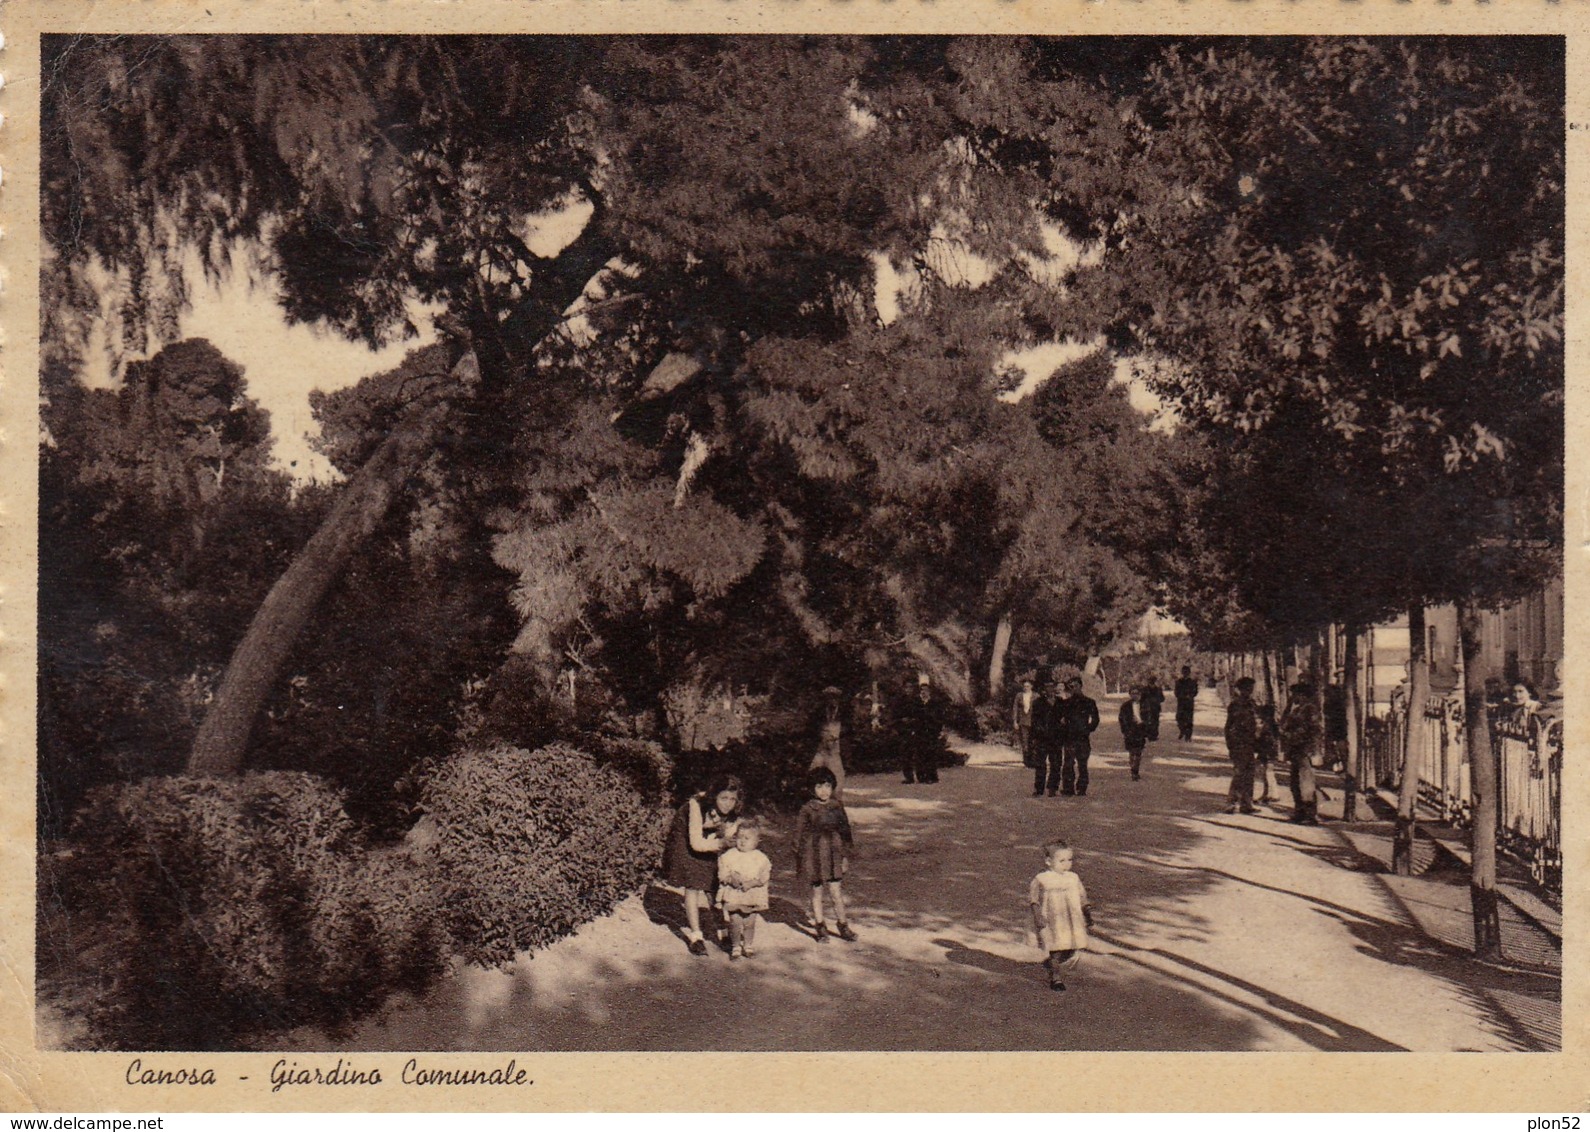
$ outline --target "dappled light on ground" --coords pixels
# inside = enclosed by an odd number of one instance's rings
[[[1141,782],[1130,781],[1117,734],[1101,728],[1087,797],[1033,798],[1030,773],[1008,747],[969,744],[967,766],[946,770],[937,785],[907,785],[891,774],[853,775],[845,790],[859,851],[845,886],[859,942],[816,941],[807,928],[807,895],[795,880],[787,823],[774,823],[763,845],[775,864],[772,908],[753,957],[732,962],[721,950],[695,958],[684,947],[679,894],[654,886],[571,937],[500,972],[463,969],[420,1000],[399,1000],[349,1035],[290,1034],[288,1048],[575,1050],[716,1049],[1533,1050],[1560,1042],[1556,983],[1550,975],[1484,969],[1451,941],[1428,934],[1402,901],[1409,898],[1336,828],[1290,826],[1284,808],[1262,807],[1255,816],[1223,814],[1227,775],[1217,711],[1204,710],[1194,742],[1154,743]],[[1042,867],[1040,846],[1055,835],[1071,841],[1097,917],[1093,946],[1060,994],[1049,990],[1025,906],[1027,881]]]

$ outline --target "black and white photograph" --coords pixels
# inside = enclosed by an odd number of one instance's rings
[[[1565,860],[1563,765],[1572,631],[1565,594],[1569,36],[1541,35],[747,34],[384,33],[46,31],[38,37],[37,591],[31,1023],[39,1051],[113,1054],[116,1080],[267,1050],[272,1096],[308,1109],[365,1104],[359,1074],[450,1083],[544,1053],[1215,1052],[1562,1054]],[[720,1098],[729,1111],[759,1107],[753,1069]]]

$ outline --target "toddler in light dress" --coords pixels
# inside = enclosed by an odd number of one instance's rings
[[[1067,842],[1057,839],[1043,846],[1048,868],[1035,877],[1029,886],[1029,902],[1040,947],[1048,953],[1045,961],[1052,991],[1065,991],[1064,974],[1077,966],[1082,952],[1088,947],[1088,929],[1092,924],[1092,916],[1086,891],[1079,877],[1073,872],[1074,854]]]
[[[735,833],[732,846],[718,858],[718,907],[729,921],[730,959],[748,958],[754,955],[755,934],[762,914],[768,909],[771,861],[759,848],[760,831],[754,824],[741,823]]]

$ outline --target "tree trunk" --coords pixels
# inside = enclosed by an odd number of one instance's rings
[[[988,686],[989,698],[991,702],[997,704],[1001,702],[1004,689],[1004,670],[1012,633],[1012,624],[1010,614],[1004,611],[999,617],[995,629],[989,669]]]
[[[1261,653],[1262,667],[1266,697],[1266,702],[1271,705],[1273,710],[1277,710],[1277,696],[1270,650],[1266,647]]]
[[[1362,705],[1359,693],[1359,646],[1360,626],[1350,623],[1344,627],[1343,657],[1343,687],[1346,698],[1347,736],[1344,782],[1343,821],[1357,821],[1357,806],[1361,769],[1361,745]]]
[[[381,521],[404,483],[420,466],[450,415],[441,405],[418,411],[376,448],[369,460],[350,478],[320,528],[268,594],[230,660],[226,674],[194,741],[187,768],[192,774],[225,775],[240,771],[253,722],[313,609],[341,573],[355,549]],[[527,343],[526,359],[562,323],[565,312],[580,296],[588,282],[617,252],[604,220],[606,211],[599,194],[587,193],[595,211],[575,240],[538,267],[535,302],[523,305],[506,324],[489,311],[475,311],[471,326],[453,332],[472,343],[452,372],[460,387],[476,380],[500,395],[502,385],[521,367],[504,353],[508,340]],[[501,409],[481,413],[476,445],[494,454],[515,418]],[[483,368],[476,351],[485,349],[492,363]]]
[[[1325,686],[1329,678],[1328,663],[1328,641],[1326,631],[1319,631],[1309,647],[1307,656],[1309,678],[1313,691],[1316,717],[1321,723],[1316,735],[1312,761],[1322,769],[1328,769],[1330,758],[1323,724],[1325,713]]]
[[[1475,954],[1482,959],[1503,960],[1496,882],[1499,770],[1490,731],[1485,692],[1485,679],[1480,630],[1480,610],[1467,602],[1459,604],[1459,630],[1464,669],[1464,713],[1474,806],[1471,833],[1472,868],[1471,889]]]
[[[1429,693],[1429,677],[1425,612],[1423,605],[1414,605],[1409,608],[1409,683],[1407,717],[1404,733],[1398,811],[1393,842],[1393,870],[1396,875],[1412,875],[1420,760],[1424,748],[1426,726],[1425,709]]]
[[[406,481],[416,472],[432,449],[450,410],[444,405],[431,405],[404,421],[347,482],[322,524],[267,595],[233,653],[223,680],[196,736],[186,768],[189,774],[222,776],[240,772],[253,723],[309,617],[355,551],[382,520]],[[466,353],[453,369],[454,378],[463,382],[476,364],[473,353]]]

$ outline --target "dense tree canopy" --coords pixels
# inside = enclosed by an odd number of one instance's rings
[[[198,737],[195,768],[236,770],[262,705],[274,721],[378,683],[450,717],[493,669],[549,711],[570,671],[630,713],[651,711],[677,681],[818,683],[911,665],[968,699],[1013,623],[1020,651],[1079,659],[1109,643],[1157,596],[1212,643],[1285,635],[1437,598],[1515,593],[1561,554],[1561,57],[1533,39],[1498,48],[1441,40],[1128,41],[967,39],[338,37],[102,39],[48,40],[43,128],[47,381],[52,431],[90,402],[74,384],[96,317],[108,311],[127,359],[174,338],[192,261],[212,276],[232,264],[268,279],[285,315],[373,343],[404,336],[429,311],[442,335],[392,372],[316,399],[324,450],[347,480],[314,502],[319,527],[259,603]],[[130,463],[109,432],[84,439],[80,490],[101,474],[116,496],[148,476],[188,510],[255,466],[265,427],[226,364],[209,358],[204,382],[181,377],[202,348],[127,367],[122,401],[149,424]],[[323,599],[338,618],[373,617],[392,594],[406,595],[457,660],[429,681],[353,666],[309,695],[283,691],[303,656],[330,672],[329,638],[297,643]],[[1009,404],[1011,352],[1058,341],[1097,347]],[[1114,378],[1122,359],[1174,406],[1178,428],[1150,433]],[[1408,537],[1439,516],[1440,545]]]

